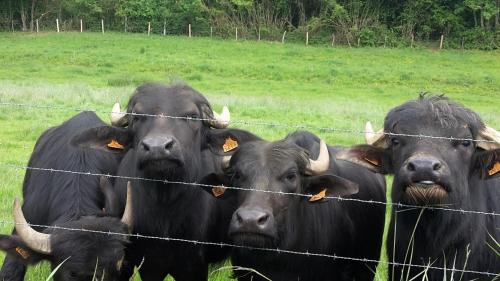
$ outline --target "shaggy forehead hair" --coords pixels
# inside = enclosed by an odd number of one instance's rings
[[[305,150],[294,144],[282,140],[276,142],[270,143],[269,150],[268,154],[274,163],[285,163],[290,161],[294,161],[298,166],[299,170],[302,172],[304,171],[308,162],[309,156]]]
[[[417,121],[422,124],[429,123],[438,123],[444,128],[451,129],[466,125],[471,131],[474,137],[477,136],[478,132],[485,127],[481,119],[476,113],[469,109],[465,108],[461,105],[450,100],[442,95],[431,96],[426,93],[421,93],[418,99],[407,102],[391,110],[388,114],[385,119],[384,127],[385,131],[393,131],[394,127],[399,123],[409,122],[413,123]]]
[[[147,99],[151,96],[161,96],[184,97],[191,100],[196,104],[204,104],[209,105],[208,100],[204,96],[194,89],[187,85],[178,83],[167,86],[161,84],[155,83],[147,83],[138,87],[135,91],[129,103],[129,107],[135,104],[138,100]],[[155,98],[154,102],[158,101]]]

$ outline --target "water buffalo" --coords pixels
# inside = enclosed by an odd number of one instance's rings
[[[146,178],[150,180],[137,180],[133,182],[134,212],[134,225],[133,232],[148,235],[177,238],[200,241],[224,241],[227,230],[219,226],[228,225],[231,212],[225,212],[226,206],[207,194],[200,187],[178,182],[192,183],[199,180],[206,174],[217,170],[224,154],[230,154],[233,147],[224,142],[233,135],[238,135],[242,142],[246,139],[256,139],[253,135],[244,131],[233,129],[225,129],[229,120],[229,112],[225,108],[220,116],[213,112],[208,101],[198,92],[186,85],[163,86],[159,84],[149,83],[138,87],[129,101],[125,114],[116,113],[112,119],[115,126],[109,126],[95,130],[114,131],[117,139],[131,140],[123,145],[129,148],[120,165],[117,175],[121,176]],[[139,270],[142,280],[162,280],[170,273],[176,280],[206,280],[208,273],[208,263],[223,260],[229,250],[218,247],[208,247],[197,244],[148,239],[132,239],[132,244],[127,250],[127,259],[133,265],[141,265]],[[114,186],[123,203],[126,184],[125,180],[117,179]],[[128,280],[133,268],[129,267],[123,271],[123,280]],[[89,132],[90,137],[100,135]]]
[[[500,218],[496,216],[440,210],[444,208],[473,211],[500,213],[500,145],[500,134],[484,124],[476,113],[442,96],[421,95],[418,99],[409,101],[391,110],[385,118],[384,130],[366,136],[370,145],[362,145],[343,152],[337,157],[355,162],[377,172],[394,175],[392,194],[392,202],[405,204],[393,208],[390,231],[387,242],[390,262],[402,264],[413,264],[418,266],[402,266],[395,264],[390,266],[390,280],[398,280],[403,277],[410,279],[420,275],[427,275],[428,280],[458,279],[467,280],[489,280],[493,277],[464,271],[488,271],[496,274],[500,273],[500,257],[498,253],[498,244],[500,240]],[[425,266],[445,268],[447,270],[430,268],[426,270]],[[373,132],[371,125],[367,125],[368,132]],[[420,206],[416,208],[405,205]],[[419,135],[434,137],[418,137]]]
[[[105,280],[111,280],[112,270],[104,263],[112,262],[115,269],[123,251],[125,238],[121,237],[97,237],[94,244],[93,236],[87,233],[70,233],[59,230],[46,229],[43,234],[32,230],[20,232],[15,230],[12,236],[1,236],[0,248],[8,252],[0,273],[0,280],[23,280],[27,264],[46,259],[50,260],[53,268],[70,256],[56,276],[56,280],[89,280],[85,278],[92,275],[96,267],[96,257],[102,257],[98,268],[101,274],[104,268],[107,273]],[[125,228],[121,221],[111,218],[96,218],[95,215],[100,215],[105,204],[105,197],[101,191],[98,177],[93,176],[35,170],[27,170],[22,188],[24,200],[22,210],[28,222],[39,225],[55,225],[71,227],[86,227],[99,230],[123,232]],[[106,146],[111,140],[105,131],[100,131],[103,144],[88,142],[83,147],[76,143],[82,138],[87,138],[85,130],[105,125],[93,112],[82,112],[60,125],[49,129],[39,138],[29,161],[28,167],[68,170],[79,172],[86,172],[111,174],[115,172],[124,152]],[[42,249],[35,247],[38,242],[29,243],[31,236],[44,240]],[[114,250],[110,252],[95,251],[97,243],[111,243],[101,249]],[[16,208],[19,219],[20,210]],[[48,238],[51,231],[52,235]]]
[[[384,223],[385,205],[364,205],[358,202],[328,199],[324,197],[335,196],[368,200],[385,201],[385,182],[384,178],[349,162],[336,160],[334,156],[342,148],[329,147],[315,136],[306,132],[297,132],[280,141],[270,142],[260,140],[243,143],[226,163],[224,173],[207,175],[203,182],[210,185],[218,185],[248,189],[258,189],[254,191],[226,189],[218,200],[236,200],[237,208],[234,212],[230,223],[229,234],[233,243],[243,246],[268,248],[356,258],[378,260],[380,252]],[[373,262],[361,262],[323,257],[290,254],[237,248],[232,251],[232,265],[253,269],[272,280],[372,280],[377,264]],[[239,280],[264,280],[258,273],[234,271]],[[297,196],[289,194],[308,194],[314,197]],[[312,154],[318,160],[310,160]]]

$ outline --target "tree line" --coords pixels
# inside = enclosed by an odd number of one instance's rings
[[[57,17],[65,30],[79,29],[80,20],[84,21],[86,30],[100,30],[101,20],[105,21],[106,29],[119,31],[144,32],[151,21],[154,33],[185,34],[189,23],[195,35],[211,35],[223,37],[233,36],[236,26],[241,38],[259,38],[271,40],[280,40],[284,31],[287,31],[287,40],[303,40],[305,32],[309,33],[312,41],[329,42],[335,37],[336,42],[350,45],[375,46],[407,46],[415,41],[426,42],[438,40],[441,35],[445,35],[447,47],[466,48],[497,49],[500,44],[500,0],[325,0],[0,0],[0,25],[3,30],[15,29],[34,32],[36,20],[43,27],[53,26]]]

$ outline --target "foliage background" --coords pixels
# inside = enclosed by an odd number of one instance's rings
[[[138,32],[147,32],[148,21],[152,24],[153,32],[171,34],[186,34],[188,24],[192,24],[194,35],[209,35],[211,26],[214,36],[225,37],[233,37],[237,26],[240,38],[254,39],[258,37],[259,31],[262,39],[269,40],[280,40],[283,32],[287,30],[287,40],[305,41],[305,30],[310,32],[311,43],[330,43],[334,33],[337,43],[355,46],[380,46],[399,47],[412,45],[412,38],[422,44],[435,43],[443,33],[446,39],[445,43],[447,48],[464,48],[497,49],[500,45],[499,12],[500,0],[381,0],[229,0],[20,0],[0,0],[0,30],[13,30],[34,31],[37,18],[42,28],[54,29],[56,17],[60,19],[63,30],[78,30],[81,18],[86,30],[100,30],[101,19],[103,19],[107,30]]]

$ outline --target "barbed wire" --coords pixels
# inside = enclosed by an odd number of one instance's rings
[[[436,139],[454,141],[466,141],[490,143],[497,143],[496,141],[467,138],[459,138],[451,136],[450,137],[425,135],[421,134],[410,134],[386,132],[374,132],[362,130],[342,128],[325,127],[310,125],[298,125],[286,124],[275,122],[240,120],[230,121],[230,124],[238,124],[247,125],[266,126],[276,128],[286,128],[298,130],[308,129],[328,133],[340,133],[364,135],[367,134],[383,134],[389,136],[396,136],[420,138]],[[0,106],[10,106],[43,109],[57,109],[67,111],[83,112],[85,111],[97,113],[110,114],[114,112],[113,111],[92,109],[74,108],[64,106],[42,105],[5,102],[0,102]],[[151,114],[128,112],[120,112],[121,114],[135,116],[149,117],[158,118],[179,119],[198,121],[214,121],[213,119],[207,118],[200,118],[184,116],[174,116],[162,114]]]
[[[348,257],[334,254],[327,254],[311,252],[307,251],[305,252],[275,248],[269,248],[240,245],[223,242],[213,242],[180,238],[146,235],[138,233],[124,233],[108,231],[96,230],[81,228],[73,228],[54,225],[49,225],[25,223],[18,223],[1,219],[0,224],[21,225],[28,225],[32,227],[37,227],[53,229],[58,229],[68,231],[76,231],[85,232],[108,235],[116,235],[120,236],[144,239],[150,239],[161,240],[171,242],[192,243],[190,244],[200,245],[235,248],[271,252],[275,252],[279,254],[289,254],[306,256],[311,257],[318,257],[351,261],[369,263],[384,263],[390,265],[406,267],[416,267],[425,269],[442,270],[449,270],[463,273],[474,274],[489,276],[498,276],[500,273],[494,273],[486,271],[480,271],[460,269],[452,269],[428,265],[424,265],[377,260],[365,258]]]
[[[207,188],[219,187],[219,185],[204,184],[196,182],[173,181],[164,179],[156,179],[131,176],[121,176],[101,173],[83,172],[59,169],[23,166],[12,164],[0,163],[0,166],[21,170],[31,170],[55,173],[65,173],[88,176],[100,176],[130,180],[137,180],[170,184],[175,184],[200,187],[209,187]],[[469,210],[448,208],[437,206],[422,206],[400,203],[387,202],[372,200],[368,200],[353,198],[349,198],[337,196],[326,196],[322,198],[348,202],[356,202],[377,205],[386,205],[401,208],[414,208],[447,211],[465,214],[473,214],[493,216],[500,216],[500,213],[490,212],[486,212]],[[315,195],[307,194],[258,189],[229,186],[223,186],[223,188],[230,190],[237,190],[251,192],[253,191],[271,194],[303,197],[310,198]]]

